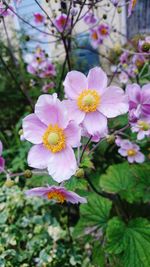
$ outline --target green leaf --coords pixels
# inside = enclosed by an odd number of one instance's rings
[[[65,186],[68,190],[72,190],[74,191],[78,189],[82,189],[85,190],[87,186],[87,184],[86,180],[82,178],[72,177],[70,180],[65,182]]]
[[[137,165],[137,164],[130,165],[129,163],[125,162],[125,163],[114,165],[109,167],[107,170],[106,174],[102,175],[100,178],[100,185],[103,190],[107,192],[120,194],[120,196],[128,201],[128,202],[132,203],[135,201],[139,201],[143,200],[144,202],[148,202],[150,199],[150,180],[149,176],[150,170],[150,165],[146,163],[144,164]]]
[[[150,252],[149,254],[150,248],[150,222],[146,219],[142,218],[138,218],[130,221],[127,225],[117,217],[113,217],[108,223],[107,232],[106,230],[107,245],[106,250],[110,255],[115,254],[119,259],[120,257],[120,262],[122,263],[123,267],[149,267],[150,265]]]
[[[75,228],[74,234],[75,238],[77,236],[87,235],[91,233],[91,232],[101,228],[104,229],[106,228],[107,222],[109,218],[110,211],[112,206],[112,202],[111,201],[99,196],[95,195],[96,194],[92,194],[87,198],[88,202],[89,203],[80,206],[80,215],[81,217],[78,223]]]
[[[102,248],[102,244],[101,246],[100,242],[95,242],[92,252],[92,263],[97,267],[104,267],[105,261],[105,257],[104,252]]]

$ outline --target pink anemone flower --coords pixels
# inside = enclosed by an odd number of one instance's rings
[[[107,76],[103,70],[99,67],[95,67],[89,71],[87,78],[83,73],[76,71],[72,71],[68,73],[64,81],[65,93],[69,100],[65,100],[67,106],[70,111],[70,118],[76,120],[79,124],[81,123],[89,135],[102,137],[107,131],[107,118],[113,118],[119,115],[126,113],[128,110],[128,105],[127,98],[121,88],[114,86],[107,87]]]
[[[54,22],[54,24],[58,30],[60,32],[64,32],[62,31],[67,30],[69,29],[71,25],[71,21],[69,17],[65,14],[60,14],[62,15],[57,16]]]
[[[1,174],[4,170],[5,165],[5,161],[3,157],[1,155],[2,155],[3,147],[1,140],[0,142],[0,172]]]
[[[142,117],[135,122],[136,123],[131,123],[131,128],[132,132],[136,132],[137,134],[137,138],[138,140],[142,140],[146,136],[150,137],[150,118],[149,116],[147,117]]]
[[[23,123],[23,128],[24,138],[35,145],[30,149],[28,156],[28,163],[30,167],[41,169],[47,169],[52,178],[58,182],[61,182],[70,178],[76,172],[77,166],[75,155],[72,147],[76,147],[80,145],[81,131],[80,127],[74,122],[69,120],[69,117],[66,109],[63,103],[57,98],[57,94],[49,95],[45,94],[40,96],[35,106],[35,113],[31,114],[24,118]]]
[[[45,18],[42,14],[38,13],[35,13],[34,16],[34,20],[36,24],[44,23],[45,19]]]
[[[87,203],[87,202],[86,198],[82,197],[81,197],[77,194],[71,191],[66,190],[64,187],[58,186],[50,186],[46,187],[39,187],[31,189],[26,191],[26,195],[29,196],[35,196],[44,198],[49,200],[53,200],[62,204],[66,201],[67,202],[69,202],[73,204],[83,203]]]
[[[97,31],[98,29],[99,38],[102,39],[102,40],[110,35],[110,29],[108,25],[103,23],[99,25]]]
[[[119,145],[120,147],[118,151],[123,157],[127,157],[128,161],[131,163],[135,162],[138,163],[143,163],[145,159],[144,155],[140,152],[140,150],[139,146],[134,143],[133,143],[126,139],[122,140],[120,140]]]

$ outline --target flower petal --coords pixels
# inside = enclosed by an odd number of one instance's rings
[[[1,141],[0,142],[0,157],[2,155],[3,147],[3,145]]]
[[[24,138],[34,144],[38,144],[42,143],[42,137],[47,127],[45,124],[43,124],[35,114],[31,114],[27,116],[23,119],[23,134]]]
[[[5,164],[5,162],[4,158],[0,156],[0,172],[1,174],[4,170]]]
[[[87,79],[88,79],[88,88],[93,90],[97,90],[99,93],[103,93],[105,87],[106,89],[107,85],[107,76],[105,72],[99,67],[94,67],[96,68],[92,68],[89,72]]]
[[[39,169],[46,169],[48,165],[48,162],[52,155],[52,153],[48,150],[41,144],[39,145],[35,145],[31,148],[29,152],[27,162],[28,160],[28,165],[31,167]]]
[[[119,148],[118,150],[119,154],[123,156],[127,156],[127,150],[123,149],[124,148]]]
[[[69,120],[73,120],[77,123],[80,124],[83,120],[85,116],[85,112],[84,112],[80,110],[79,109],[76,103],[76,101],[72,100],[64,100],[63,102],[66,107],[68,111]]]
[[[105,116],[103,116],[100,112],[97,111],[93,112],[87,113],[83,122],[83,125],[89,134],[93,136],[94,135],[100,135],[100,137],[104,137],[107,133],[107,120]]]
[[[135,156],[135,161],[138,163],[143,163],[145,159],[145,156],[140,152],[138,152]]]
[[[71,99],[77,99],[77,98],[82,91],[88,88],[87,80],[86,76],[82,73],[78,71],[72,71],[68,73],[63,84],[64,86],[66,96]]]
[[[107,117],[109,118],[113,118],[119,115],[126,113],[128,110],[128,103],[127,98],[124,93],[124,92],[121,88],[113,86],[112,86],[105,89],[105,93],[101,96],[100,106],[99,104],[98,110]]]
[[[71,203],[74,204],[83,203],[87,203],[87,202],[86,198],[80,196],[74,192],[70,191],[66,191],[65,195],[66,197],[66,201]]]
[[[73,147],[78,147],[80,145],[81,133],[81,127],[78,126],[75,122],[71,121],[68,125],[66,129],[64,131],[65,135],[67,138],[67,144],[68,144]]]
[[[135,104],[139,103],[141,95],[141,90],[139,85],[134,83],[135,84],[131,84],[126,87],[126,93],[129,99],[130,104],[131,108],[135,108],[136,106]]]
[[[51,190],[47,187],[36,187],[38,188],[34,188],[26,191],[25,194],[28,196],[38,196],[43,197]]]
[[[67,110],[66,110],[64,106],[59,99],[58,99],[56,94],[50,95],[44,94],[46,95],[41,95],[38,99],[38,100],[35,106],[35,112],[41,121],[47,125],[51,124],[53,125],[58,124],[61,128],[65,128],[67,126],[68,122]]]
[[[75,174],[77,167],[76,159],[72,148],[68,146],[66,146],[66,148],[60,152],[53,154],[48,163],[48,171],[49,173],[55,181],[59,182],[59,183],[65,180],[67,180],[74,174]]]

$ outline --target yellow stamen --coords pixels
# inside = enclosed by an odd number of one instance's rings
[[[92,112],[96,111],[98,106],[100,102],[100,95],[96,92],[98,91],[89,89],[87,90],[83,90],[83,91],[79,96],[77,100],[77,104],[80,110],[84,111],[85,112]]]
[[[92,34],[92,38],[95,40],[99,39],[98,38],[98,36],[96,32],[93,32]]]
[[[67,199],[66,198],[63,193],[60,192],[56,190],[57,191],[49,192],[47,193],[47,197],[50,201],[52,199],[56,200],[61,203],[65,203],[63,202]]]
[[[148,131],[150,128],[150,124],[147,123],[143,121],[138,121],[138,124],[141,130],[142,129],[144,131]]]
[[[43,136],[43,142],[44,146],[52,152],[55,153],[60,151],[65,148],[66,144],[66,140],[65,135],[63,129],[59,128],[57,124],[53,126],[51,125],[49,125],[46,131]]]
[[[135,156],[137,153],[137,151],[133,149],[129,149],[127,152],[128,156]]]
[[[101,27],[100,32],[102,35],[106,35],[107,33],[107,29],[106,28],[102,28]]]

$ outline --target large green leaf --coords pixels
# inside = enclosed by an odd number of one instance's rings
[[[136,164],[130,165],[129,163],[125,162],[125,163],[114,165],[109,167],[106,174],[102,175],[100,178],[100,185],[103,190],[107,192],[120,194],[121,197],[125,199],[129,202],[131,203],[135,201],[139,201],[143,200],[144,202],[148,202],[150,199],[150,179],[149,175],[150,171],[150,165],[146,163],[145,164],[137,165]]]
[[[106,249],[109,254],[112,255],[116,255],[117,258],[120,258],[120,262],[122,263],[123,267],[149,267],[150,265],[150,223],[147,219],[139,218],[132,220],[127,224],[126,224],[117,217],[113,217],[108,223],[107,232],[106,230],[107,245]]]
[[[105,229],[106,227],[112,205],[111,201],[108,200],[100,196],[98,196],[94,194],[90,194],[88,198],[88,203],[80,206],[80,215],[81,217],[78,223],[75,228],[74,235],[75,237],[85,235],[91,232],[92,230],[95,231],[100,228]]]

